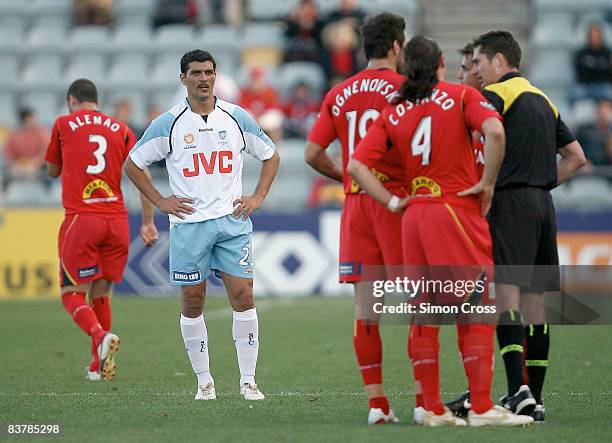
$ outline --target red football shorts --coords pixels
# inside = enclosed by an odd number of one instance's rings
[[[84,284],[101,278],[115,282],[120,282],[127,262],[130,239],[128,217],[109,217],[85,214],[72,214],[66,216],[61,226],[59,234],[60,282],[62,287],[67,286]]]
[[[380,270],[386,265],[402,265],[402,253],[401,230],[402,213],[393,213],[366,194],[351,194],[346,196],[342,213],[340,235],[340,252],[339,281],[345,283],[361,281],[364,273],[364,268],[370,266]],[[374,278],[377,273],[375,269],[365,271]]]
[[[403,255],[406,272],[410,278],[415,280],[422,278],[439,282],[453,282],[455,290],[460,285],[465,286],[465,282],[481,280],[484,288],[482,302],[489,303],[489,289],[494,277],[492,253],[492,243],[487,220],[481,216],[478,207],[466,207],[443,202],[417,202],[409,204],[403,215],[402,225]],[[431,284],[430,288],[436,288],[429,293],[439,303],[456,303],[466,301],[462,294],[469,296],[471,291],[455,291],[455,295],[437,292],[438,286]]]

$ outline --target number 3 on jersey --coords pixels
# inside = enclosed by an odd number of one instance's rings
[[[86,170],[87,174],[99,174],[103,172],[106,166],[106,160],[104,156],[107,150],[107,142],[106,138],[101,135],[91,134],[93,135],[89,135],[89,142],[98,144],[98,148],[93,152],[96,162],[96,164],[88,166]]]
[[[349,158],[354,153],[355,145],[356,130],[358,130],[358,134],[360,139],[364,138],[367,132],[367,126],[370,120],[373,121],[379,116],[379,112],[375,109],[371,109],[371,108],[364,111],[359,120],[357,125],[357,111],[348,111],[345,115],[348,121],[348,150]]]
[[[413,136],[411,143],[411,151],[413,156],[423,155],[421,165],[425,166],[430,163],[431,144],[431,124],[432,116],[427,116],[422,118]]]

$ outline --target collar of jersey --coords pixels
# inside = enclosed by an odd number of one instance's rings
[[[203,116],[200,114],[198,114],[192,111],[190,104],[188,101],[187,97],[185,97],[184,101],[184,105],[187,107],[190,112],[199,116]],[[217,109],[218,105],[218,99],[215,95],[214,97],[215,101],[214,104],[214,108],[212,112],[206,115],[210,115]]]

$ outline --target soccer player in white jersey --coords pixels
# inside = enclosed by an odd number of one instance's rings
[[[127,175],[148,199],[164,213],[170,215],[170,282],[181,287],[181,307],[180,326],[186,349],[197,379],[196,400],[212,400],[217,397],[209,366],[208,339],[203,313],[207,277],[213,269],[223,280],[233,311],[233,334],[240,373],[240,395],[247,400],[263,400],[264,396],[255,384],[255,372],[259,346],[258,320],[253,298],[253,272],[251,239],[252,225],[249,216],[262,205],[278,169],[280,158],[275,146],[243,108],[214,97],[216,64],[212,54],[201,50],[194,50],[182,55],[180,79],[187,89],[187,98],[154,120],[131,151],[125,165]],[[244,151],[262,161],[260,180],[252,196],[243,196],[241,180]],[[160,194],[142,170],[152,163],[165,158],[172,194],[166,198]]]

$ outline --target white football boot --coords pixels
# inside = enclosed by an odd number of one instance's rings
[[[389,424],[398,423],[399,419],[395,416],[392,409],[389,410],[389,414],[385,414],[381,408],[370,408],[368,416],[368,425],[383,424]]]
[[[240,388],[240,395],[246,400],[261,400],[266,399],[264,395],[259,389],[255,383],[244,383]]]
[[[195,396],[195,400],[216,400],[216,391],[213,383],[210,382],[205,385],[199,385]]]
[[[468,413],[468,424],[473,427],[488,426],[530,426],[534,421],[533,417],[524,415],[518,415],[498,405],[494,405],[491,409],[484,413],[478,414],[471,410]]]
[[[417,407],[415,407],[413,411],[413,422],[418,425],[423,425],[424,417],[425,419],[426,412],[425,408],[421,406]]]
[[[431,411],[426,411],[423,420],[423,426],[428,427],[451,426],[466,426],[467,422],[461,418],[456,416],[445,406],[445,411],[442,415],[438,415]]]
[[[90,369],[89,364],[85,369],[85,376],[86,380],[91,381],[100,381],[101,379],[100,373],[97,371],[90,371]]]
[[[108,331],[98,347],[98,354],[100,362],[100,368],[99,372],[101,380],[108,381],[112,381],[116,375],[116,365],[115,356],[119,349],[120,340],[118,336]]]

